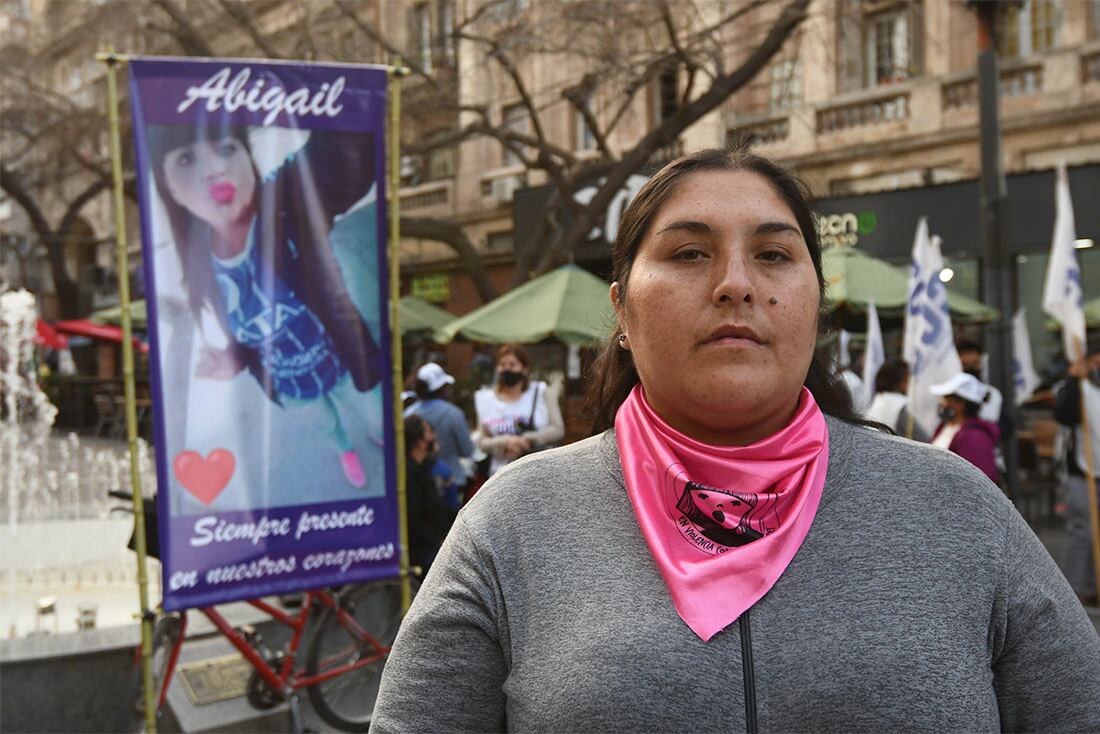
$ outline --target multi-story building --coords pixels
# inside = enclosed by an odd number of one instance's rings
[[[671,151],[740,144],[790,164],[807,180],[824,214],[835,214],[842,244],[858,244],[873,254],[898,263],[907,263],[918,216],[928,216],[933,231],[940,234],[953,278],[947,287],[980,298],[984,240],[979,180],[981,173],[976,69],[978,24],[974,10],[960,0],[813,0],[807,19],[760,75],[682,135]],[[1014,303],[1027,305],[1037,363],[1041,365],[1058,349],[1039,306],[1054,217],[1054,164],[1064,160],[1070,171],[1086,297],[1100,296],[1100,164],[1100,3],[1096,0],[1025,0],[1005,5],[997,28],[1003,161],[1007,180],[1005,239],[1012,263]],[[514,154],[489,137],[464,141],[435,175],[403,192],[403,212],[448,217],[463,224],[502,286],[508,282],[515,250],[525,245],[538,204],[552,193],[545,176],[516,163]],[[596,155],[590,133],[560,92],[585,74],[583,62],[521,66],[549,138],[580,156]],[[413,242],[406,245],[405,269],[411,289],[437,298],[458,314],[479,303],[460,262],[439,243]],[[654,76],[608,144],[620,154],[675,110],[688,78],[688,70],[674,65]],[[499,123],[524,129],[530,124],[512,83],[478,58],[464,58],[459,46],[459,95],[463,101],[487,103]],[[756,9],[724,37],[726,64],[735,64],[752,50],[740,29],[763,27],[779,10],[776,3]],[[578,262],[601,274],[609,269],[608,245],[599,237],[576,253]],[[696,3],[714,16],[733,3]],[[516,11],[538,15],[541,5],[516,2]],[[459,15],[470,10],[460,2]]]
[[[336,3],[309,4],[307,21],[301,4],[274,0],[247,4],[253,15],[252,34],[210,2],[190,2],[191,22],[214,53],[229,56],[264,56],[257,36],[284,57],[381,63],[399,55],[419,71],[405,80],[401,214],[459,225],[498,291],[511,286],[517,255],[530,243],[535,213],[553,190],[546,172],[492,134],[454,135],[480,120],[495,129],[539,136],[572,156],[575,168],[605,155],[593,130],[572,100],[593,72],[621,74],[621,86],[605,85],[587,102],[601,127],[617,120],[603,144],[617,158],[701,93],[706,84],[668,50],[656,4],[525,0],[372,0],[355,4],[358,24]],[[652,157],[651,165],[687,149],[740,144],[791,164],[807,179],[826,214],[838,214],[839,239],[896,262],[906,261],[917,215],[928,215],[956,275],[948,287],[980,296],[982,233],[979,191],[980,161],[976,79],[977,19],[962,0],[812,0],[806,20],[755,78]],[[1053,164],[1068,162],[1088,297],[1100,287],[1100,248],[1085,248],[1100,234],[1100,57],[1100,0],[1026,0],[1006,5],[996,41],[1001,57],[1001,120],[1009,199],[1006,233],[1019,302],[1031,305],[1033,339],[1047,354],[1056,342],[1046,336],[1037,302],[1053,220]],[[5,59],[17,46],[43,85],[80,103],[100,104],[103,77],[91,54],[109,41],[120,51],[179,54],[182,43],[149,3],[87,3],[5,0]],[[758,6],[739,0],[685,0],[674,5],[673,21],[686,37],[707,31],[712,62],[731,69],[747,58],[786,2],[779,0]],[[406,237],[402,244],[403,287],[461,314],[480,304],[481,297],[455,249],[437,240]],[[71,245],[72,272],[85,283],[111,270],[110,202],[104,194],[83,210],[82,243]],[[6,241],[33,252],[34,237],[12,200],[0,204]],[[599,233],[572,254],[577,262],[601,274],[609,269],[608,245]],[[484,38],[495,38],[512,56],[514,76],[488,52]],[[629,67],[663,53],[669,58],[640,75]],[[752,5],[731,24],[707,30],[733,10]],[[53,216],[66,197],[44,198]],[[602,33],[569,35],[569,29],[593,27]],[[469,352],[461,347],[453,355],[459,367]],[[575,196],[583,201],[589,181],[582,181]]]

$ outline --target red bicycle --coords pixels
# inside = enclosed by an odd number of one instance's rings
[[[304,688],[315,710],[329,724],[345,731],[364,732],[369,728],[382,670],[402,619],[400,579],[387,579],[330,590],[307,591],[297,614],[288,613],[261,599],[248,600],[248,604],[291,630],[289,643],[279,650],[269,650],[252,627],[239,630],[232,627],[214,606],[198,609],[254,668],[247,685],[247,700],[256,709],[268,709],[288,700],[295,731],[302,731],[297,692]],[[160,616],[153,627],[153,672],[157,694],[157,713],[161,713],[187,631],[187,610]],[[140,644],[136,651],[134,681],[123,726],[129,731],[144,731],[145,717]],[[314,613],[319,613],[303,663],[299,661],[298,653]],[[112,496],[125,500],[127,493],[110,492]]]

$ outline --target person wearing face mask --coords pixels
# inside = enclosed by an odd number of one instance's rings
[[[430,424],[421,416],[413,414],[406,417],[404,422],[406,455],[406,485],[410,562],[427,571],[454,520],[455,514],[447,505],[432,474],[432,467],[438,457],[438,446],[435,433]]]
[[[996,458],[996,449],[1000,434],[998,425],[979,417],[980,410],[987,393],[987,386],[971,374],[963,372],[944,382],[931,387],[931,392],[941,397],[939,412],[941,422],[934,432],[931,444],[959,455],[981,470],[995,483],[1000,479]]]
[[[478,443],[480,449],[491,456],[489,476],[495,474],[501,467],[534,450],[547,447],[561,440],[564,435],[564,422],[561,415],[557,393],[544,382],[530,380],[530,358],[525,349],[518,345],[509,344],[499,347],[496,360],[496,379],[493,387],[480,389],[474,396],[480,435]]]
[[[1015,433],[1014,419],[1011,411],[1004,401],[1002,393],[998,388],[987,382],[983,375],[985,354],[979,342],[968,340],[960,340],[956,345],[963,371],[977,378],[987,388],[987,397],[980,407],[978,417],[997,424],[1002,439],[1009,440]]]
[[[1065,574],[1083,603],[1093,606],[1099,605],[1091,547],[1091,523],[1087,485],[1084,472],[1088,471],[1081,419],[1081,390],[1083,389],[1092,443],[1093,476],[1100,478],[1100,353],[1100,338],[1094,338],[1089,346],[1085,357],[1077,360],[1069,366],[1067,379],[1055,386],[1055,420],[1072,429],[1067,459],[1066,502]]]

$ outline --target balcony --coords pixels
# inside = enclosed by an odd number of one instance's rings
[[[860,100],[827,106],[819,108],[816,113],[816,130],[819,135],[833,133],[855,128],[906,120],[910,117],[910,91],[886,88]]]
[[[453,181],[449,179],[425,183],[412,187],[402,188],[400,192],[400,202],[401,212],[410,216],[423,217],[430,217],[449,216],[453,214]]]
[[[1098,48],[1082,54],[1081,60],[1082,76],[1082,82],[1086,84],[1100,82],[1100,48]]]
[[[1042,62],[1010,66],[1000,71],[1000,98],[1005,99],[1035,95],[1042,91],[1044,74]],[[978,105],[978,92],[977,79],[973,74],[961,78],[945,81],[942,86],[943,110],[957,109]]]
[[[790,131],[790,120],[787,114],[777,116],[757,117],[744,119],[728,129],[726,141],[728,147],[749,147],[779,142],[787,139]]]

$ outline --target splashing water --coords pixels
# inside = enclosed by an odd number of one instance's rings
[[[128,447],[122,442],[57,434],[52,430],[58,411],[37,384],[34,344],[38,318],[33,295],[23,290],[0,292],[0,543],[4,550],[0,558],[1,636],[25,634],[36,627],[34,600],[46,595],[58,596],[59,629],[75,629],[76,607],[90,603],[99,607],[100,624],[128,622],[137,600],[133,556],[124,548],[131,528],[131,518],[110,511],[120,504],[106,496],[109,489],[131,490]],[[142,490],[150,496],[156,489],[155,472],[148,444],[138,439],[139,473]],[[119,608],[113,616],[103,605]]]

